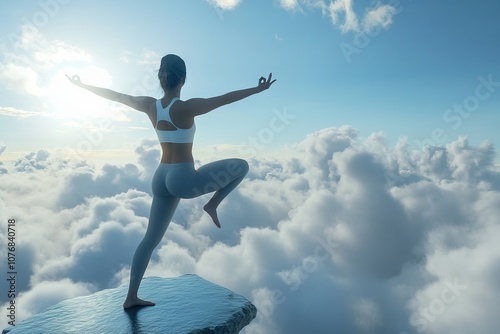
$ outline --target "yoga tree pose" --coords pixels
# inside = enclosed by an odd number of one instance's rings
[[[210,98],[194,98],[184,101],[179,99],[186,77],[186,67],[184,61],[178,56],[170,54],[162,58],[158,76],[164,95],[161,99],[143,96],[139,97],[127,95],[107,89],[84,84],[77,75],[67,78],[74,84],[104,98],[122,103],[147,114],[158,135],[162,150],[161,162],[153,177],[152,184],[153,197],[147,230],[134,255],[131,268],[129,290],[123,306],[125,309],[137,306],[153,306],[153,302],[142,300],[137,295],[139,287],[153,251],[162,239],[181,198],[193,198],[211,192],[215,192],[204,208],[219,229],[220,224],[217,214],[217,207],[221,202],[243,179],[248,171],[248,163],[241,159],[227,159],[209,163],[195,170],[192,152],[193,140],[195,132],[194,117],[205,114],[224,105],[232,103],[268,89],[277,80],[272,80],[272,73],[267,78],[261,77],[256,87],[229,92],[223,95]]]

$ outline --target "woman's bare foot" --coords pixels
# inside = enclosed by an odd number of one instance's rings
[[[155,304],[155,303],[148,301],[143,300],[138,298],[134,299],[128,300],[126,300],[123,305],[123,308],[126,309],[138,306],[138,307],[149,306],[154,306]]]
[[[219,228],[221,228],[221,226],[217,215],[216,208],[209,202],[204,206],[204,210],[210,215],[215,225]]]

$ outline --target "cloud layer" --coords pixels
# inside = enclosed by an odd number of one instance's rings
[[[382,134],[377,133],[364,140],[358,139],[356,130],[349,126],[328,128],[311,134],[295,146],[295,155],[285,159],[250,159],[251,172],[240,186],[220,207],[221,230],[216,229],[201,208],[208,197],[182,201],[162,242],[155,252],[146,275],[176,276],[186,273],[195,273],[244,295],[255,303],[259,310],[257,318],[243,333],[470,333],[498,333],[500,325],[496,312],[500,291],[498,279],[500,196],[500,174],[494,163],[495,152],[488,142],[473,148],[464,137],[441,147],[427,147],[420,151],[411,151],[403,137],[393,148],[386,145]],[[14,217],[17,221],[18,257],[19,321],[61,300],[127,282],[131,257],[145,230],[151,198],[150,181],[160,152],[149,141],[137,148],[138,162],[124,165],[110,164],[97,168],[86,162],[69,160],[47,151],[34,152],[2,166],[6,173],[0,173],[0,209],[2,222]],[[7,248],[4,227],[0,241],[2,252]],[[5,309],[5,294],[0,308]]]

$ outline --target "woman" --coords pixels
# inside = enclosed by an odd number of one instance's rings
[[[223,95],[210,98],[195,98],[184,101],[180,100],[180,94],[186,78],[186,67],[184,61],[178,56],[170,54],[162,58],[158,76],[164,95],[160,100],[150,97],[136,97],[120,93],[107,89],[83,84],[78,76],[67,77],[72,83],[105,98],[122,103],[147,114],[157,133],[162,149],[161,162],[153,177],[152,186],[153,198],[147,230],[134,255],[131,270],[130,282],[128,294],[123,305],[125,309],[136,306],[151,306],[156,304],[138,298],[137,292],[153,251],[162,239],[181,198],[192,198],[215,191],[213,196],[203,208],[209,214],[216,226],[220,228],[220,223],[216,211],[219,204],[243,179],[248,171],[247,161],[240,159],[229,159],[212,162],[195,170],[192,148],[195,129],[194,118],[224,105],[232,103],[268,89],[276,80],[272,80],[272,73],[267,80],[262,76],[256,87],[230,92]]]

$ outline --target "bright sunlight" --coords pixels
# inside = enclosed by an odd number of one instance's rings
[[[65,68],[58,71],[53,78],[48,94],[49,101],[55,112],[63,118],[81,119],[82,118],[107,118],[118,121],[123,121],[128,120],[123,113],[123,107],[116,104],[75,86],[70,82],[66,76],[80,75],[81,81],[85,83],[102,87],[107,87],[111,86],[112,78],[110,74],[105,70],[94,67],[87,67],[83,68]]]

